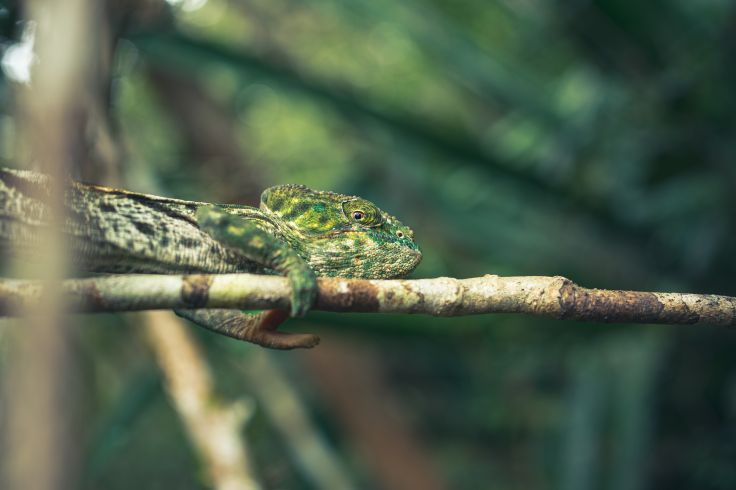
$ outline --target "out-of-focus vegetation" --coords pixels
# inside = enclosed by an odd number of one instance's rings
[[[185,0],[165,4],[152,0],[114,4],[128,16],[116,51],[110,103],[126,187],[190,199],[253,203],[259,188],[289,182],[360,195],[374,201],[412,226],[425,258],[413,276],[564,275],[589,287],[703,292],[736,295],[736,4],[722,0],[588,1],[558,2],[524,1],[348,0]],[[391,471],[405,472],[407,486],[430,475],[439,488],[568,489],[736,489],[736,333],[709,328],[592,325],[507,316],[448,318],[314,314],[286,326],[321,331],[324,344],[313,351],[276,354],[307,410],[359,488],[397,488]],[[205,488],[198,462],[163,392],[154,360],[136,334],[135,315],[79,318],[87,399],[82,402],[88,422],[79,440],[86,488]],[[267,416],[258,407],[245,432],[259,476],[266,488],[314,488]],[[0,161],[20,165],[10,55],[25,31],[14,2],[0,2],[0,38],[5,52],[0,90]],[[256,381],[242,374],[255,348],[197,330],[214,370],[219,390],[229,399],[251,395]]]

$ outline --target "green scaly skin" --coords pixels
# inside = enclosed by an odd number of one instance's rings
[[[381,279],[401,277],[412,271],[422,258],[414,239],[412,230],[370,202],[357,197],[310,189],[301,185],[285,185],[268,188],[262,193],[260,209],[245,206],[216,204],[178,200],[71,182],[66,193],[68,219],[64,229],[69,237],[75,261],[81,269],[98,272],[181,273],[223,273],[238,272],[275,273],[288,276],[292,287],[292,316],[304,315],[313,304],[316,296],[316,276]],[[38,173],[0,168],[0,251],[13,251],[29,257],[43,249],[35,234],[48,214],[43,197],[48,194],[48,177]],[[223,310],[176,312],[219,332],[223,324],[234,324],[233,313],[225,314]],[[277,324],[272,314],[271,324]]]
[[[372,203],[361,198],[322,191],[316,191],[300,185],[285,185],[268,188],[261,196],[260,217],[243,217],[237,214],[242,208],[215,206],[201,206],[196,213],[199,226],[221,243],[244,252],[250,259],[268,269],[289,277],[293,287],[292,316],[303,315],[313,303],[316,293],[316,276],[377,279],[401,277],[412,271],[422,258],[414,239],[412,230]]]

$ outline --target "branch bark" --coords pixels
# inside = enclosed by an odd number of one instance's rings
[[[608,322],[736,326],[736,298],[716,295],[591,289],[582,287],[563,277],[530,276],[508,277],[487,275],[468,279],[441,278],[412,280],[372,280],[320,278],[318,298],[314,309],[323,311],[427,314],[437,316],[457,316],[492,313],[524,313],[538,316],[594,322]],[[77,312],[116,312],[161,309],[226,308],[249,309],[289,309],[291,292],[288,280],[282,277],[247,274],[224,274],[220,275],[122,275],[66,280],[63,285],[70,309]],[[43,290],[39,282],[19,280],[0,281],[0,315],[11,315],[38,302]]]

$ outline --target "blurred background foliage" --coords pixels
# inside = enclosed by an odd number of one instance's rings
[[[125,187],[189,199],[255,204],[260,188],[279,183],[298,183],[367,197],[412,226],[425,258],[412,277],[506,275],[563,275],[589,287],[702,292],[736,295],[736,67],[736,4],[725,0],[658,0],[642,2],[615,0],[457,0],[309,0],[138,0],[107,3],[117,35],[109,102]],[[716,328],[591,325],[500,315],[449,319],[312,313],[286,327],[321,332],[324,343],[313,351],[272,354],[356,488],[433,488],[572,489],[736,489],[736,333]],[[81,405],[86,421],[79,441],[86,488],[206,488],[200,465],[165,395],[154,359],[138,337],[135,315],[79,318],[86,326],[79,337],[86,397]],[[257,401],[255,413],[245,432],[259,477],[266,488],[317,488]],[[22,161],[23,151],[16,139],[13,86],[23,81],[15,59],[27,30],[14,1],[0,1],[0,41],[4,50],[0,95],[0,160],[10,166]],[[257,348],[197,330],[224,398],[251,397],[270,377],[243,375]]]

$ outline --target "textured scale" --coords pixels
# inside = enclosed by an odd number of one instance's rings
[[[415,268],[421,258],[419,250],[413,239],[412,230],[368,201],[357,197],[343,195],[325,191],[316,191],[300,185],[285,185],[270,188],[263,192],[260,209],[275,222],[282,223],[281,235],[298,254],[304,258],[318,275],[326,276],[364,278],[390,278],[403,276]],[[366,216],[361,221],[352,219],[346,211],[345,207],[362,211]],[[374,217],[370,223],[365,221],[369,215]]]
[[[68,189],[66,196],[68,218],[64,229],[70,238],[74,260],[81,269],[97,272],[173,273],[178,272],[204,272],[208,273],[247,272],[256,270],[256,264],[246,260],[235,251],[229,250],[206,233],[200,230],[194,217],[196,210],[201,204],[73,183]],[[12,250],[21,251],[32,257],[39,248],[36,230],[45,224],[47,212],[41,198],[47,193],[48,179],[35,173],[0,169],[0,244],[4,250],[12,244]]]
[[[70,237],[75,260],[81,269],[100,272],[181,273],[274,272],[269,263],[273,254],[295,252],[317,275],[364,278],[387,278],[403,276],[415,268],[422,258],[410,229],[368,201],[352,196],[314,190],[298,185],[276,186],[263,191],[260,209],[235,205],[220,205],[172,199],[76,183],[71,183],[66,194],[68,218],[64,228]],[[48,178],[35,172],[0,169],[0,250],[20,250],[30,255],[40,249],[36,230],[45,224],[47,212],[41,198],[48,193]],[[263,232],[246,244],[248,252],[212,235],[218,235],[215,222],[203,226],[202,218],[209,208],[238,219],[223,224],[231,229]],[[280,246],[289,250],[278,252]]]

